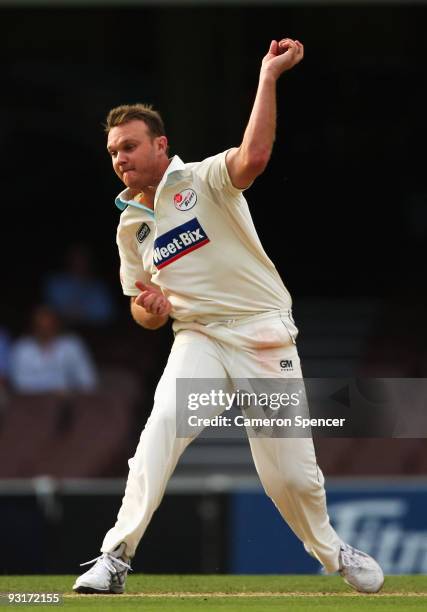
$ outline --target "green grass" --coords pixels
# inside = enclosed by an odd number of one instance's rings
[[[326,577],[318,576],[165,576],[131,575],[128,579],[126,595],[108,596],[80,596],[72,594],[71,589],[75,576],[0,576],[0,592],[55,592],[64,594],[64,605],[58,608],[94,611],[131,610],[177,612],[267,612],[279,610],[286,612],[306,612],[312,609],[326,612],[333,611],[356,611],[360,612],[381,611],[402,612],[427,609],[427,576],[393,576],[387,578],[383,591],[378,595],[363,595],[355,593],[337,576]],[[54,605],[24,605],[12,607],[27,610],[53,610]]]

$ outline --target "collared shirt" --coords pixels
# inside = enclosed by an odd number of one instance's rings
[[[291,299],[274,265],[265,253],[255,229],[246,200],[241,191],[233,186],[225,163],[226,151],[201,162],[184,164],[177,155],[173,158],[156,190],[153,210],[131,199],[128,190],[124,190],[115,201],[122,212],[117,234],[117,241],[121,263],[121,281],[124,294],[132,297],[139,294],[134,281],[155,284],[172,303],[172,318],[184,322],[196,321],[203,324],[228,319],[237,319],[272,311],[291,309]]]

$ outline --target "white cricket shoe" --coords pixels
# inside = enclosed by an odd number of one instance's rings
[[[115,550],[110,553],[104,553],[98,557],[80,565],[82,566],[95,563],[93,567],[76,579],[73,590],[78,593],[88,594],[92,593],[105,594],[120,594],[124,592],[127,573],[131,568],[130,563],[128,558],[124,557],[125,543],[121,543]]]
[[[339,559],[339,572],[345,582],[359,592],[370,593],[375,593],[379,591],[383,585],[384,581],[383,571],[377,562],[369,555],[354,548],[348,544],[342,543],[340,548]]]

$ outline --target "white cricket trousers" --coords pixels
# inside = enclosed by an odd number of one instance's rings
[[[126,543],[126,555],[132,557],[155,511],[161,502],[168,482],[182,453],[194,437],[176,438],[176,378],[230,379],[237,378],[302,378],[300,363],[295,343],[297,332],[290,311],[276,311],[245,319],[204,325],[196,323],[174,323],[176,336],[167,365],[156,390],[153,409],[140,438],[134,457],[129,460],[129,473],[125,492],[115,526],[106,533],[101,552],[111,552],[122,542]],[[272,438],[250,437],[249,441],[255,466],[266,493],[273,501],[281,515],[304,545],[305,549],[322,563],[327,572],[337,572],[340,540],[330,523],[327,513],[323,474],[317,465],[312,438]],[[282,372],[283,360],[290,361],[293,369]]]

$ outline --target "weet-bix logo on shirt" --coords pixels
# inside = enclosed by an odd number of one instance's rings
[[[169,264],[183,256],[201,247],[210,241],[206,233],[196,218],[194,218],[189,221],[175,228],[156,238],[154,243],[153,258],[155,266],[159,269]]]

